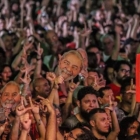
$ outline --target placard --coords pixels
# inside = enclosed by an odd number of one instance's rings
[[[136,57],[136,102],[140,102],[140,54],[137,54]]]

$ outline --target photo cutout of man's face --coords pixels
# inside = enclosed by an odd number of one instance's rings
[[[83,65],[82,58],[79,53],[75,51],[70,51],[72,52],[67,52],[66,56],[65,53],[62,57],[60,54],[59,59],[58,70],[58,74],[62,76],[64,79],[64,81],[66,81],[70,80],[74,78],[81,72],[82,66]]]
[[[2,107],[10,109],[15,108],[15,106],[19,103],[21,98],[20,91],[20,90],[18,86],[14,84],[12,84],[9,82],[11,84],[7,84],[2,91],[0,99],[1,105]]]

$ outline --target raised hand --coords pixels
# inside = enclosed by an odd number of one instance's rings
[[[31,123],[31,119],[29,117],[29,113],[27,113],[23,114],[20,118],[20,119],[23,129],[29,132],[30,130]]]
[[[20,0],[20,8],[23,9],[25,4],[26,0]]]
[[[27,58],[22,57],[24,58],[22,58],[24,62],[24,65],[21,69],[20,67],[20,72],[27,74],[29,74],[34,68],[34,66],[29,64],[26,59]]]
[[[26,3],[25,6],[27,10],[30,10],[31,9],[33,4],[34,4],[34,1],[30,1]]]
[[[37,97],[42,100],[40,100],[42,107],[43,110],[41,110],[45,113],[49,113],[50,114],[55,112],[54,109],[53,105],[52,104],[49,100],[44,98],[40,96]]]
[[[98,79],[97,76],[94,76],[94,80],[91,86],[97,91],[101,88],[100,87],[98,83]]]
[[[114,110],[117,105],[116,102],[112,102],[111,97],[110,95],[109,98],[109,107],[105,107],[105,109],[107,109],[111,111],[115,111]]]
[[[105,87],[106,83],[106,79],[105,81],[102,74],[100,74],[100,78],[98,80],[98,85],[101,87],[99,88],[104,87]]]
[[[25,72],[24,78],[20,78],[21,81],[25,84],[29,85],[31,81],[30,75],[26,73]]]
[[[36,102],[33,103],[31,97],[29,97],[29,100],[32,112],[35,114],[39,114],[39,104]]]
[[[54,0],[54,4],[59,5],[63,4],[62,3],[62,0]]]
[[[25,43],[24,47],[23,48],[24,55],[27,55],[27,51],[33,47],[33,44],[31,43]]]
[[[125,51],[125,53],[119,53],[119,56],[126,60],[128,60],[128,55]]]
[[[4,132],[5,128],[8,123],[7,120],[4,124],[0,125],[0,135]]]
[[[40,47],[40,42],[37,47],[37,50],[35,52],[37,53],[38,57],[42,58],[41,57],[42,53],[43,55],[43,48]]]
[[[21,98],[21,102],[20,103],[16,108],[16,115],[19,116],[23,115],[25,113],[32,108],[30,107],[25,108],[24,104],[24,100],[22,96]]]
[[[84,29],[78,34],[81,35],[83,37],[87,37],[89,35],[91,35],[89,34],[93,31],[92,30],[87,28],[86,22],[84,22]]]
[[[63,22],[67,20],[67,17],[65,16],[61,16],[58,20],[58,24],[59,28],[60,28]]]
[[[98,83],[100,87],[101,89],[101,87],[105,87],[106,83],[106,80],[101,80],[103,81],[99,81],[99,83]]]
[[[18,30],[18,35],[20,38],[22,40],[26,38],[26,31],[22,29],[16,29],[17,32]]]
[[[27,61],[27,55],[22,55],[21,60],[22,66],[23,64],[25,69],[25,64],[26,66],[28,62]],[[22,69],[21,68],[21,70],[22,70]]]
[[[130,85],[130,89],[127,91],[125,92],[127,93],[131,93],[136,94],[136,87],[133,83],[133,79],[132,77]]]
[[[120,35],[122,33],[121,28],[117,25],[115,25],[115,32]]]
[[[78,11],[80,4],[79,0],[72,0],[70,4],[70,10],[73,11]]]
[[[64,79],[63,76],[59,75],[60,76],[56,77],[55,82],[55,84],[60,84],[64,83]]]
[[[90,35],[92,31],[91,29],[87,29],[83,31],[83,33],[82,31],[80,35],[83,37],[86,37]]]
[[[6,118],[8,118],[9,114],[10,114],[11,110],[7,108],[3,109],[5,110],[5,114],[4,112]]]
[[[47,72],[46,75],[46,79],[48,79],[51,83],[55,83],[54,82],[56,78],[56,77],[55,73],[51,72]]]
[[[78,86],[80,83],[81,82],[78,82],[75,84],[72,79],[71,82],[69,84],[69,90],[70,92],[74,92],[74,91]]]

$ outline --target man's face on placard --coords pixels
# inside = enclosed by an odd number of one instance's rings
[[[82,61],[76,54],[72,53],[68,53],[68,54],[63,57],[64,56],[59,56],[62,58],[58,58],[61,60],[59,60],[58,71],[59,75],[63,75],[61,76],[63,77],[65,81],[67,81],[74,78],[75,77],[79,74],[82,68]]]
[[[17,105],[20,101],[21,95],[20,94],[20,90],[18,86],[14,84],[10,84],[6,85],[6,86],[3,91],[2,91],[0,100],[1,104],[4,108],[9,108],[10,109]]]

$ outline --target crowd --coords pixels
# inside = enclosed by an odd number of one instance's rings
[[[137,77],[135,76],[136,56],[140,51],[140,0],[46,0],[0,0],[0,140],[140,140],[140,105],[136,100],[136,87],[135,82]]]

